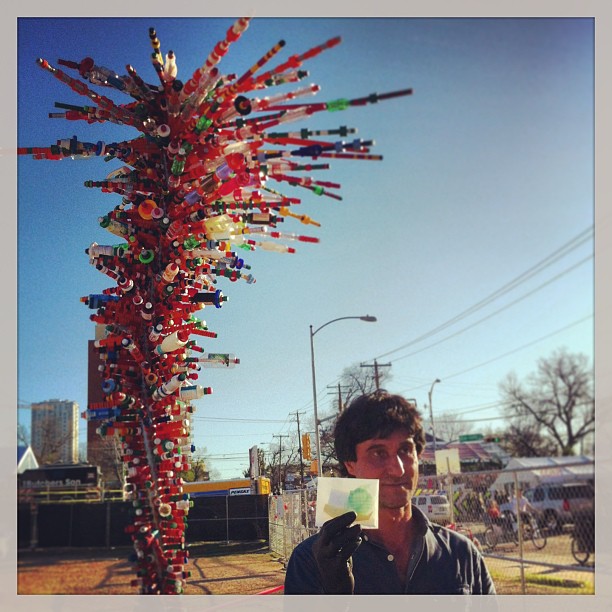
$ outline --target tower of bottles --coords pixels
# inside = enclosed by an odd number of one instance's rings
[[[298,242],[318,242],[317,238],[284,230],[286,225],[319,225],[314,219],[294,211],[301,199],[283,194],[283,187],[289,185],[317,195],[339,199],[338,184],[309,176],[329,168],[330,159],[381,160],[370,152],[372,141],[345,138],[357,130],[345,126],[323,130],[282,131],[284,125],[323,111],[339,111],[413,93],[410,89],[318,103],[302,101],[318,92],[318,85],[299,86],[308,74],[303,63],[340,42],[338,37],[266,69],[286,45],[281,40],[241,75],[220,73],[218,63],[249,26],[249,18],[238,19],[197,70],[184,82],[178,79],[177,61],[172,50],[163,55],[155,29],[149,30],[156,84],[147,83],[129,63],[122,76],[87,57],[79,61],[58,59],[55,65],[38,58],[38,65],[89,101],[84,106],[55,102],[59,111],[49,117],[132,126],[139,134],[125,142],[81,142],[74,136],[47,147],[20,147],[18,153],[40,159],[100,157],[120,164],[101,181],[86,181],[85,185],[114,195],[118,204],[98,221],[113,237],[110,245],[90,244],[86,251],[90,263],[114,282],[107,290],[81,298],[83,303],[96,312],[89,317],[106,330],[96,342],[105,401],[87,406],[86,417],[100,423],[98,434],[117,438],[126,472],[125,495],[131,500],[133,519],[127,529],[133,542],[134,586],[143,594],[181,594],[188,576],[185,537],[189,509],[192,503],[183,491],[182,474],[189,470],[193,451],[190,424],[196,401],[213,391],[197,381],[208,367],[231,367],[240,362],[233,353],[212,352],[207,346],[217,336],[197,314],[202,308],[221,308],[227,298],[218,286],[228,282],[256,282],[246,257],[255,248],[293,254]],[[120,105],[89,86],[123,92],[130,101]],[[267,94],[275,86],[296,83],[290,92]]]

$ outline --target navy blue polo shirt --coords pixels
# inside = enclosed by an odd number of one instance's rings
[[[430,522],[421,511],[413,507],[413,518],[417,526],[417,535],[410,555],[404,587],[397,572],[393,556],[382,546],[368,538],[368,530],[363,530],[363,541],[352,557],[356,594],[495,594],[495,588],[482,556],[474,544],[463,535]],[[285,594],[324,594],[318,567],[312,552],[312,545],[318,533],[301,542],[294,550],[287,566],[285,582]]]

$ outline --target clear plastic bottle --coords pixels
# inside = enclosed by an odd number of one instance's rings
[[[241,362],[234,354],[228,353],[204,353],[196,358],[188,358],[187,361],[192,361],[197,362],[204,367],[211,368],[232,368]]]

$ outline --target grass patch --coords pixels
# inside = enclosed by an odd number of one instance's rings
[[[555,594],[572,595],[587,595],[594,594],[593,586],[591,582],[531,573],[525,573],[526,595],[551,595]],[[498,595],[523,595],[520,575],[517,571],[510,574],[506,571],[488,567]]]
[[[530,583],[569,589],[582,589],[586,586],[584,582],[570,579],[553,577],[554,576],[545,576],[537,574],[525,574],[525,581]]]

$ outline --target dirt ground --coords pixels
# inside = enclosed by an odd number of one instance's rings
[[[58,595],[71,595],[138,594],[138,589],[129,585],[136,572],[128,559],[132,550],[129,546],[111,549],[44,549],[18,552],[17,593],[21,595],[37,594]],[[285,576],[284,566],[269,549],[265,541],[241,543],[203,543],[189,546],[190,560],[185,568],[192,572],[185,589],[185,595],[252,595],[283,585]],[[527,594],[594,594],[593,575],[584,572],[560,571],[545,567],[529,566],[527,570]],[[498,594],[510,595],[522,593],[518,563],[488,557],[487,564],[493,576]],[[554,539],[548,547],[550,555],[556,551]],[[513,550],[503,551],[512,556]]]
[[[135,571],[128,559],[133,549],[127,547],[108,549],[50,549],[18,552],[17,592],[21,595],[38,594],[77,594],[81,595],[128,594],[138,594],[138,588],[130,585],[131,580],[135,578]],[[189,546],[190,557],[186,569],[192,572],[185,589],[185,595],[242,595],[255,594],[282,585],[284,581],[284,567],[269,550],[267,543],[261,541],[244,543],[205,543]]]

